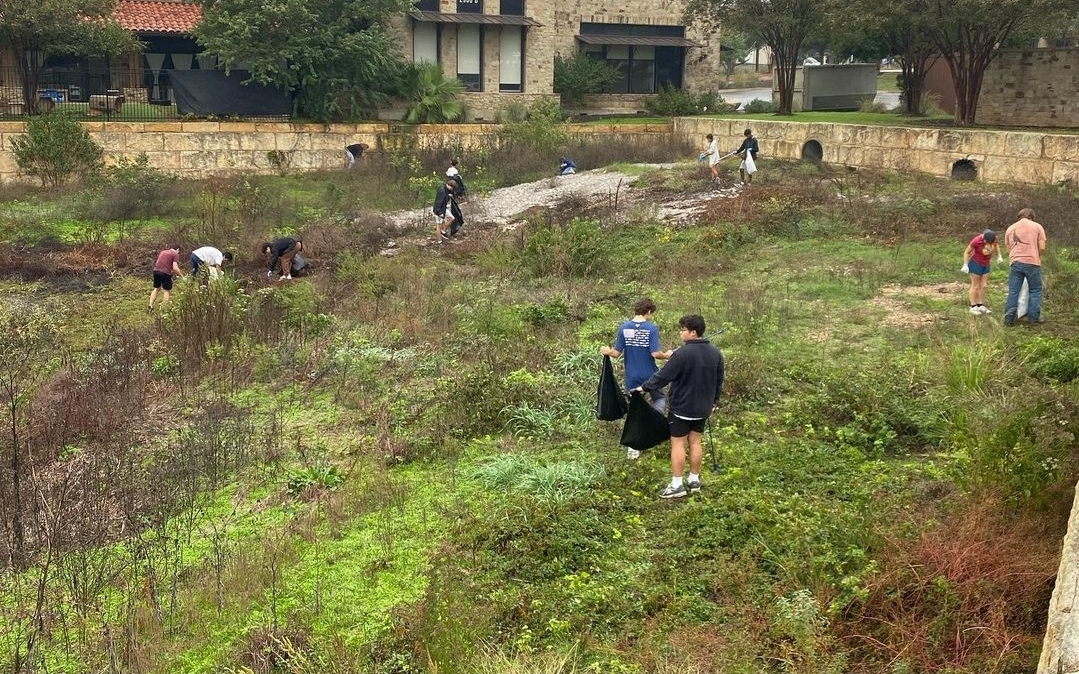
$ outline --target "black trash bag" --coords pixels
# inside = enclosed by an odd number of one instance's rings
[[[303,276],[312,272],[312,264],[300,253],[296,253],[292,261],[291,270],[290,274],[294,276]]]
[[[653,407],[642,393],[632,392],[630,400],[628,410],[620,442],[621,445],[640,451],[650,449],[662,443],[670,438],[670,431],[667,418]]]
[[[620,419],[626,415],[627,405],[625,397],[619,384],[615,377],[610,356],[604,356],[598,388],[595,412],[597,419],[607,421],[612,421]]]
[[[451,200],[450,205],[450,211],[453,218],[453,221],[450,228],[450,235],[453,236],[458,232],[465,222],[463,214],[455,200]]]

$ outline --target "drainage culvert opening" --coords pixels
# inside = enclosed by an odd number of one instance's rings
[[[972,161],[968,159],[962,159],[953,163],[951,169],[951,179],[965,181],[973,181],[977,179],[978,171],[976,164]]]
[[[823,159],[823,149],[821,144],[816,140],[808,140],[803,146],[801,152],[801,159],[815,164],[820,164]]]

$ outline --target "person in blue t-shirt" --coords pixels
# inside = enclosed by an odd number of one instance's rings
[[[662,351],[660,344],[660,335],[658,327],[651,321],[657,307],[651,298],[643,298],[634,305],[635,316],[620,325],[613,347],[602,346],[600,354],[614,358],[624,356],[626,385],[627,391],[637,388],[651,377],[658,369],[655,359],[667,359],[672,355],[672,351]],[[665,411],[666,397],[662,390],[649,392],[652,406],[661,413]],[[627,448],[627,458],[634,459],[639,458],[640,452],[632,448]]]

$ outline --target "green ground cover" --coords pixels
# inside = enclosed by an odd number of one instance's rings
[[[957,673],[1030,671],[1037,659],[1072,488],[1078,476],[1076,402],[1079,265],[1071,188],[1014,188],[768,162],[751,190],[716,200],[695,165],[631,168],[637,186],[619,207],[583,197],[524,215],[520,227],[504,230],[474,222],[455,246],[426,245],[427,223],[392,229],[381,211],[422,204],[419,188],[457,148],[443,148],[412,163],[405,158],[348,172],[234,179],[179,185],[120,243],[40,235],[80,194],[14,196],[0,203],[10,255],[3,315],[45,305],[64,330],[43,352],[32,411],[18,406],[15,425],[35,470],[24,483],[46,507],[32,515],[41,528],[0,572],[0,662],[12,669],[27,657],[37,671],[247,672],[590,672],[594,673],[932,671]],[[664,445],[631,463],[618,445],[619,424],[595,422],[592,410],[601,345],[644,294],[655,298],[665,347],[673,346],[678,316],[701,312],[728,359],[725,401],[708,426],[703,492],[678,504],[655,498],[670,474]],[[986,318],[969,315],[958,261],[967,240],[988,224],[1001,230],[1027,204],[1049,228],[1045,325],[1004,328],[999,321],[1003,274],[994,269]],[[239,253],[228,279],[207,287],[181,280],[167,306],[146,313],[147,269],[162,236],[175,236],[186,248],[210,240]],[[303,234],[318,272],[289,284],[268,280],[254,250],[283,232]],[[489,153],[471,171],[491,187],[544,171],[551,158]],[[656,207],[676,199],[702,205],[696,220],[659,221]],[[653,161],[687,155],[685,148],[634,148]]]

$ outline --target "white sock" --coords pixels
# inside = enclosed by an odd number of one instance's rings
[[[671,484],[670,486],[676,489],[682,486],[683,478],[681,477],[672,477]]]
[[[699,478],[700,478],[699,474],[696,474],[692,472],[690,472],[688,476],[688,481],[691,482],[699,482]]]

